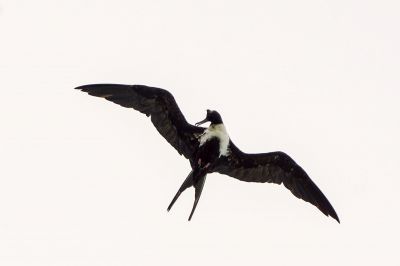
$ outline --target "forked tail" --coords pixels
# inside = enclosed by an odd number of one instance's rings
[[[193,215],[196,208],[202,192],[205,183],[206,175],[207,174],[202,171],[194,169],[189,174],[183,183],[174,197],[167,209],[169,212],[172,207],[183,191],[192,186],[196,187],[195,188],[195,198],[191,213],[188,220],[190,221]]]

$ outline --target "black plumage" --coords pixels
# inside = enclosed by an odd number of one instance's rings
[[[188,123],[179,108],[172,94],[163,89],[139,85],[99,84],[81,86],[76,88],[94,96],[101,97],[125,107],[132,108],[141,112],[150,117],[152,122],[158,131],[180,154],[185,156],[190,162],[192,170],[176,194],[168,208],[169,210],[183,191],[191,186],[195,186],[195,201],[189,219],[191,219],[198,202],[208,173],[216,172],[230,176],[242,181],[251,182],[266,182],[279,184],[283,183],[294,195],[314,205],[324,214],[332,217],[339,222],[338,216],[330,203],[321,191],[308,176],[306,172],[286,154],[282,152],[275,152],[256,154],[248,154],[240,151],[230,139],[226,148],[224,144],[225,132],[219,128],[223,124],[221,116],[215,111],[207,110],[207,118],[195,125]],[[212,122],[208,129],[197,125],[205,122]]]

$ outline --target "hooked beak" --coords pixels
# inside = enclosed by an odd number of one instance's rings
[[[201,121],[196,123],[195,125],[198,126],[207,122],[208,122],[208,120],[206,117],[205,119]]]

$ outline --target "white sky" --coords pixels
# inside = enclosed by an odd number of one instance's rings
[[[399,104],[400,66],[399,1],[70,1],[46,1],[0,0],[0,162],[0,265],[209,265],[399,265],[399,188],[400,110]],[[215,109],[221,113],[231,137],[242,150],[249,152],[285,151],[302,166],[330,200],[342,221],[340,225],[324,216],[314,207],[296,198],[282,186],[267,184],[250,184],[217,174],[209,175],[198,207],[192,221],[186,222],[195,196],[192,189],[184,193],[169,214],[165,209],[190,170],[188,162],[177,154],[158,134],[148,119],[139,113],[73,90],[78,85],[103,82],[157,86],[171,90],[189,122],[203,120],[206,108]]]

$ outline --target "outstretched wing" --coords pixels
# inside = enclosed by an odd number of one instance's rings
[[[173,96],[167,90],[141,85],[98,84],[80,86],[76,88],[85,92],[93,96],[101,97],[127,108],[132,108],[141,112],[148,116],[151,116],[151,120],[154,125],[160,134],[177,150],[179,154],[183,155],[192,162],[195,152],[199,145],[197,136],[202,133],[205,129],[201,127],[194,126],[188,123],[179,108]]]
[[[221,161],[215,171],[238,179],[242,181],[251,182],[266,182],[279,184],[283,183],[285,187],[289,189],[295,196],[316,206],[324,214],[332,217],[340,223],[339,219],[334,209],[328,200],[321,191],[314,183],[303,169],[292,159],[286,154],[282,152],[276,152],[256,154],[248,154],[241,151],[230,140],[230,155],[227,157],[221,157]]]

